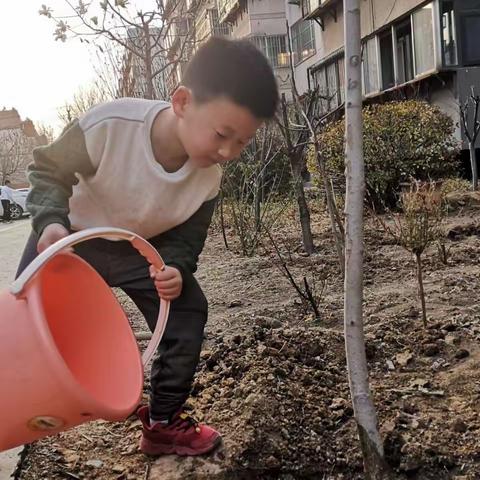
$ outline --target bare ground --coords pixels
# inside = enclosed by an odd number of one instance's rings
[[[292,273],[297,276],[313,267],[325,281],[318,322],[302,305],[291,286],[275,265],[275,256],[269,246],[254,258],[242,258],[224,247],[221,235],[213,230],[203,254],[198,277],[210,301],[210,318],[199,371],[193,388],[191,404],[199,418],[217,427],[224,435],[224,447],[205,459],[147,458],[137,451],[140,422],[133,417],[122,423],[94,422],[31,445],[16,477],[22,479],[219,479],[363,479],[361,457],[349,394],[342,333],[343,309],[342,281],[325,219],[318,214],[313,224],[319,253],[307,258],[298,247],[291,255]],[[480,241],[480,215],[474,213],[450,218],[449,264],[442,264],[433,246],[425,254],[425,287],[427,295],[428,327],[423,329],[417,299],[413,259],[371,225],[367,228],[365,280],[365,329],[372,388],[387,458],[396,479],[480,479],[480,451],[478,441],[480,430],[480,347],[479,267]],[[299,244],[292,226],[277,227],[276,237],[293,246]],[[138,331],[146,329],[138,313],[124,297],[120,298]]]

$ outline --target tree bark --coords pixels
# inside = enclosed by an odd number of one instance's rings
[[[369,387],[363,324],[363,217],[365,186],[364,174],[362,108],[361,65],[360,0],[344,0],[345,63],[346,71],[346,100],[345,105],[346,115],[346,149],[345,153],[347,189],[346,200],[346,233],[344,303],[345,337],[348,375],[352,399],[364,461],[365,477],[368,480],[384,479],[388,475],[384,460],[383,446],[377,427],[377,418]]]
[[[301,161],[298,157],[298,155],[292,155],[290,158],[294,187],[295,195],[298,207],[302,234],[302,239],[305,250],[308,254],[312,254],[314,251],[313,235],[312,237],[310,215],[305,195],[301,173]]]
[[[469,148],[471,165],[472,175],[472,187],[474,191],[478,189],[478,172],[476,158],[476,152],[474,142],[469,142]]]
[[[424,289],[423,282],[423,273],[421,255],[420,253],[415,253],[416,260],[417,274],[419,297],[421,302],[422,312],[422,318],[423,324],[426,329],[427,323],[426,306]]]
[[[325,166],[325,162],[321,156],[316,139],[314,144],[316,156],[323,182],[325,192],[327,207],[329,212],[331,227],[335,242],[335,244],[342,274],[345,275],[345,257],[344,253],[345,245],[345,235],[344,228],[337,210],[333,194],[333,189],[329,180]]]
[[[295,197],[297,202],[299,213],[302,235],[302,240],[305,250],[308,254],[312,254],[314,250],[313,236],[311,230],[310,215],[307,202],[306,201],[301,173],[302,167],[302,157],[304,150],[302,147],[294,148],[290,134],[289,125],[285,95],[283,93],[281,103],[283,120],[285,131],[285,138],[287,146],[287,152],[290,162],[294,186]]]

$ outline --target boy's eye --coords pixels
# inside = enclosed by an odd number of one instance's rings
[[[222,133],[218,131],[216,131],[216,134],[218,137],[223,139],[226,138],[226,137],[227,136]]]

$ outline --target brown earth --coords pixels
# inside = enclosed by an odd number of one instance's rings
[[[309,257],[302,253],[292,225],[278,226],[275,235],[281,245],[292,244],[289,264],[296,279],[310,271],[325,282],[320,302],[320,321],[305,309],[294,290],[278,268],[270,246],[252,258],[242,258],[224,247],[221,235],[214,228],[202,256],[198,277],[210,301],[210,318],[201,362],[190,402],[198,417],[217,427],[224,435],[224,448],[203,459],[147,458],[138,452],[139,421],[132,417],[122,423],[95,422],[30,445],[16,478],[24,480],[43,479],[283,479],[363,479],[361,457],[349,394],[342,333],[343,311],[342,283],[326,220],[318,214],[313,222],[318,253]],[[425,256],[425,287],[427,295],[428,328],[423,328],[417,300],[413,258],[371,225],[367,227],[365,265],[365,333],[372,388],[387,459],[397,479],[480,479],[480,347],[479,267],[480,241],[480,215],[472,213],[449,218],[448,265],[441,263],[435,247],[430,247]],[[122,296],[136,330],[146,329],[136,309]],[[317,293],[322,289],[318,280]]]

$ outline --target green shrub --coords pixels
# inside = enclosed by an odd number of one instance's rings
[[[406,101],[367,106],[363,108],[364,130],[364,152],[367,199],[377,207],[394,206],[397,201],[401,183],[413,178],[423,180],[437,179],[452,174],[458,165],[458,144],[453,135],[454,127],[452,119],[434,106],[423,101],[411,100]],[[330,175],[337,177],[344,174],[344,119],[326,126],[319,136],[320,148]],[[315,181],[320,181],[316,162],[310,157],[308,164]]]

